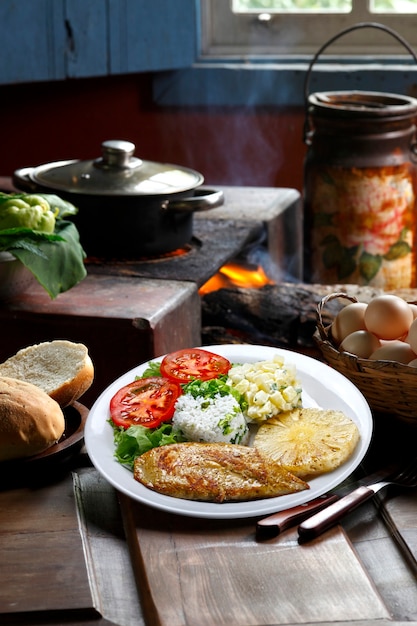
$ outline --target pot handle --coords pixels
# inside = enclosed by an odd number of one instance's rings
[[[366,28],[375,28],[386,32],[403,45],[413,58],[417,64],[417,54],[406,40],[398,33],[394,30],[383,24],[372,22],[359,22],[341,31],[324,43],[315,54],[309,65],[306,75],[304,85],[305,122],[304,126],[303,137],[304,143],[309,144],[310,132],[308,112],[309,85],[310,77],[314,65],[320,56],[328,46],[335,42],[339,38],[355,30]]]
[[[176,200],[169,201],[163,206],[168,210],[178,212],[200,212],[221,206],[224,202],[224,193],[220,190],[216,191],[211,189],[197,189],[194,193],[194,195],[189,197]]]
[[[31,175],[35,169],[32,167],[26,167],[16,170],[13,175],[12,180],[14,186],[21,191],[32,193],[37,193],[39,190],[39,186],[31,179]]]

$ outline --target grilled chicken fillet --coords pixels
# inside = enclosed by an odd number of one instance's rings
[[[304,490],[310,488],[307,483],[293,475],[280,464],[264,456],[254,448],[228,443],[204,443],[189,442],[166,445],[151,449],[136,459],[134,466],[134,478],[147,487],[159,493],[179,498],[212,502],[242,501],[279,496]]]

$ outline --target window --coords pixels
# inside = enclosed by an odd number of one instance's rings
[[[246,5],[243,12],[232,12],[231,0],[193,0],[198,6],[196,25],[196,37],[200,42],[194,62],[182,71],[159,73],[154,80],[154,99],[160,106],[241,106],[246,107],[265,106],[305,106],[307,92],[333,90],[361,90],[397,93],[417,97],[417,40],[417,0],[238,0]],[[379,22],[395,32],[412,48],[407,49],[387,32],[368,27],[350,32],[327,47],[309,75],[314,56],[327,42],[358,22]],[[278,2],[296,6],[300,9],[273,14],[271,5]],[[334,5],[325,12],[300,10],[301,4]],[[335,11],[336,2],[340,12]]]
[[[227,57],[301,57],[310,56],[332,37],[359,22],[378,22],[395,31],[413,47],[417,50],[417,0],[201,0],[202,28],[202,43],[201,50],[203,58]],[[331,55],[355,55],[388,57],[393,55],[410,56],[406,48],[390,35],[375,28],[367,27],[350,32],[336,40],[325,53]]]

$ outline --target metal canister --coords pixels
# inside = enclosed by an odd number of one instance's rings
[[[308,146],[304,170],[305,276],[306,281],[328,284],[349,283],[374,286],[385,290],[416,287],[417,200],[417,157],[416,132],[417,100],[407,96],[377,92],[339,91],[310,94],[307,99],[305,140]]]

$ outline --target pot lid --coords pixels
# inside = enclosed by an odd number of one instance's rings
[[[94,160],[86,161],[75,160],[58,162],[42,165],[33,169],[31,173],[32,180],[43,187],[78,194],[102,195],[109,196],[134,195],[141,196],[168,195],[192,190],[204,182],[204,177],[199,173],[190,169],[175,165],[142,160],[134,156],[135,146],[132,142],[121,140],[109,140],[102,143],[102,156]]]

